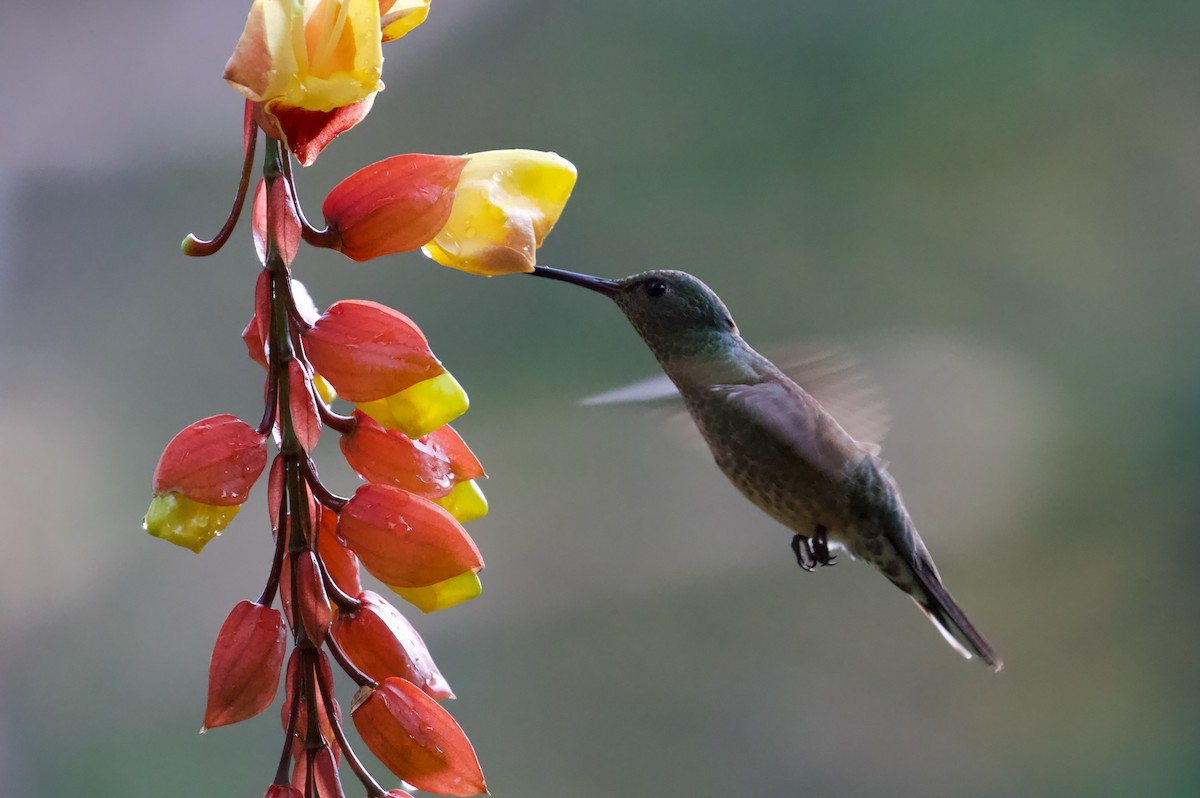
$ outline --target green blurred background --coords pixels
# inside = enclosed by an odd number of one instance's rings
[[[740,498],[706,458],[677,445],[654,414],[577,406],[577,399],[653,373],[655,364],[613,306],[588,293],[520,277],[481,279],[442,269],[416,253],[365,265],[306,251],[295,268],[317,299],[376,298],[414,317],[475,402],[458,427],[488,467],[492,515],[470,526],[488,564],[481,600],[416,622],[460,698],[450,707],[474,741],[495,796],[1191,796],[1200,784],[1196,532],[1200,475],[1200,91],[1200,5],[1192,2],[587,2],[436,0],[428,24],[386,50],[385,90],[365,124],[336,142],[300,180],[310,217],[328,188],[353,169],[399,151],[461,152],[516,146],[559,151],[579,167],[577,192],[540,256],[544,263],[613,277],[664,265],[696,272],[726,299],[747,339],[762,347],[811,338],[854,351],[889,398],[894,422],[884,452],[949,587],[1008,662],[1001,675],[956,657],[907,599],[861,563],[801,574],[788,549],[788,534]],[[262,376],[240,344],[257,266],[244,224],[219,257],[189,262],[177,253],[184,232],[212,233],[223,219],[239,168],[241,101],[218,77],[244,22],[246,4],[6,2],[0,13],[0,369],[4,552],[0,566],[0,795],[261,795],[271,778],[282,735],[275,713],[198,738],[210,645],[232,604],[259,593],[270,553],[261,494],[201,557],[148,538],[139,528],[156,459],[171,435],[194,419],[224,411],[257,420]],[[353,490],[328,439],[317,452],[338,489]]]

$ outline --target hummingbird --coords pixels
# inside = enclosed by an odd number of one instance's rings
[[[878,455],[877,445],[856,441],[816,399],[743,339],[724,302],[700,280],[684,271],[653,270],[613,280],[536,265],[533,275],[578,285],[607,296],[617,304],[673,382],[721,471],[746,498],[794,533],[790,545],[800,567],[807,571],[836,562],[830,548],[839,548],[874,566],[915,602],[955,650],[968,659],[975,655],[997,672],[1003,667],[1000,659],[949,594],[904,505],[899,487]]]

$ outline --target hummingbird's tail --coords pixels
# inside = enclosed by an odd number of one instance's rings
[[[1003,668],[1003,663],[997,656],[992,648],[972,624],[941,583],[936,574],[922,569],[914,569],[918,584],[911,594],[915,602],[947,640],[961,655],[968,659],[976,655],[997,672]]]

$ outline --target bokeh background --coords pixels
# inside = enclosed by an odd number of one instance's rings
[[[306,251],[295,268],[321,304],[348,297],[379,299],[414,317],[475,402],[458,426],[487,465],[493,514],[470,527],[488,562],[482,599],[416,622],[460,698],[454,703],[497,796],[1191,796],[1200,782],[1197,588],[1200,445],[1200,4],[1185,2],[832,2],[436,0],[428,24],[386,51],[386,88],[366,123],[338,141],[300,179],[310,216],[329,187],[353,169],[399,151],[461,152],[515,146],[559,151],[580,168],[577,192],[540,257],[545,263],[613,277],[660,265],[693,270],[725,297],[748,340],[764,347],[817,338],[852,350],[888,396],[894,421],[884,449],[947,584],[1008,662],[999,676],[955,656],[906,598],[861,563],[800,574],[783,530],[739,498],[706,457],[678,445],[653,413],[577,406],[580,398],[654,373],[654,362],[614,308],[594,294],[519,277],[480,279],[443,269],[415,254],[364,265]],[[6,1],[0,9],[0,499],[5,507],[0,575],[0,795],[261,795],[272,776],[282,734],[275,713],[199,737],[210,643],[232,604],[260,592],[270,550],[260,495],[201,557],[148,538],[139,528],[157,455],[179,427],[220,411],[257,419],[262,376],[240,344],[257,266],[244,224],[220,256],[192,262],[177,253],[184,232],[212,233],[224,217],[239,167],[241,102],[219,77],[244,20],[247,3]]]

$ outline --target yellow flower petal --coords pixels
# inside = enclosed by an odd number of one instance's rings
[[[446,509],[455,519],[464,524],[470,521],[486,516],[488,509],[488,503],[476,480],[469,480],[455,484],[446,496],[436,499],[436,503]]]
[[[481,594],[481,583],[476,573],[469,571],[430,586],[415,588],[390,588],[399,596],[425,613],[445,609],[475,598]]]
[[[313,379],[313,386],[322,400],[327,404],[331,404],[337,397],[337,393],[329,383],[319,374],[314,374]]]
[[[255,0],[248,17],[244,32],[226,66],[225,78],[237,90],[251,100],[264,104],[268,112],[276,104],[311,111],[330,111],[365,100],[381,89],[382,53],[380,35],[379,6],[377,0]]]
[[[393,41],[402,37],[423,23],[427,17],[430,0],[379,0],[379,5],[383,42]]]
[[[443,426],[464,413],[469,408],[469,400],[463,388],[451,374],[447,372],[425,380],[397,393],[379,400],[356,404],[357,408],[373,418],[383,427],[398,430],[414,440]]]
[[[553,153],[527,150],[499,150],[471,155],[459,179],[451,215],[444,228],[422,251],[440,264],[478,274],[489,275],[531,271],[536,261],[536,251],[557,221],[576,182],[576,169],[570,162]]]
[[[142,525],[149,534],[198,553],[212,539],[219,535],[239,512],[241,505],[223,506],[214,506],[193,501],[176,492],[154,496]]]

